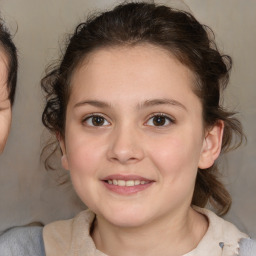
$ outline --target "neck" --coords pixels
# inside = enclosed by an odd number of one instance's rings
[[[180,212],[173,216],[162,216],[162,218],[138,227],[117,227],[108,222],[103,218],[97,216],[92,236],[97,248],[108,255],[115,256],[149,256],[158,255],[179,256],[189,252],[195,248],[206,232],[208,225],[206,218],[192,209],[190,208],[182,214]]]

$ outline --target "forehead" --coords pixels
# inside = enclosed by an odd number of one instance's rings
[[[196,116],[201,115],[202,109],[202,104],[199,98],[194,92],[195,77],[193,72],[186,66],[180,62],[171,54],[164,49],[149,45],[142,45],[144,46],[107,48],[98,50],[92,53],[80,66],[74,73],[71,82],[71,92],[68,103],[68,108],[71,109],[84,102],[100,101],[121,113],[130,109],[138,109],[138,106],[142,106],[147,102],[163,101],[176,102],[184,106],[184,109],[188,109],[191,116]]]
[[[148,87],[153,84],[160,89],[163,84],[175,82],[171,80],[179,79],[176,82],[189,84],[189,89],[193,89],[196,79],[195,75],[189,68],[182,64],[180,62],[173,54],[163,48],[149,44],[142,44],[144,45],[111,47],[99,49],[89,54],[80,64],[74,72],[71,79],[71,87],[73,92],[77,90],[79,84],[88,89],[107,89],[111,84],[118,83],[120,87],[134,87],[134,82],[139,90],[139,86],[148,82]]]

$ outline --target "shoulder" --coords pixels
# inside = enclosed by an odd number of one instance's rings
[[[227,252],[231,249],[235,251],[237,253],[234,255],[245,256],[255,256],[256,254],[256,240],[250,238],[245,234],[241,232],[231,223],[219,217],[212,212],[208,210],[204,209],[199,209],[199,211],[205,214],[208,218],[210,222],[210,226],[214,227],[214,233],[216,230],[219,232],[214,234],[219,236],[217,237],[222,237],[223,241],[222,240],[220,244],[223,246],[223,252]]]
[[[248,238],[244,238],[246,239],[241,239],[239,243],[240,246],[239,251],[239,256],[255,256],[256,254],[256,240]]]
[[[55,251],[60,252],[64,254],[64,252],[68,251],[68,250],[70,246],[70,242],[72,234],[74,218],[69,220],[66,220],[56,221],[52,223],[46,225],[43,229],[43,237],[46,253],[50,255],[57,255],[59,254],[54,254]]]
[[[0,236],[0,248],[1,256],[43,256],[45,255],[44,250],[44,245],[42,237],[42,227],[17,227],[9,230]]]
[[[197,211],[207,217],[209,225],[208,224],[208,229],[205,235],[197,247],[202,251],[211,249],[212,255],[238,255],[240,246],[239,241],[242,241],[244,239],[248,239],[247,235],[238,230],[236,226],[229,222],[216,215],[216,214],[209,210],[196,207],[192,207]],[[241,255],[244,256],[246,255]]]
[[[204,208],[194,207],[195,210],[206,216],[209,222],[209,229],[217,235],[221,236],[225,241],[233,240],[237,240],[238,241],[242,238],[248,238],[248,235],[247,235],[239,230],[235,225],[229,222],[218,216],[213,212],[209,210]]]
[[[57,237],[59,241],[59,239],[65,239],[69,241],[74,232],[74,230],[80,229],[81,225],[84,228],[89,229],[92,222],[95,216],[95,214],[89,210],[86,210],[81,212],[76,216],[72,219],[57,221],[46,225],[43,229],[43,234],[44,240],[49,238],[52,239],[53,237]]]
[[[93,242],[90,237],[90,228],[91,224],[94,220],[95,214],[89,210],[85,210],[77,215],[75,218],[67,220],[57,221],[46,225],[43,229],[43,237],[46,255],[73,255],[74,251],[77,251],[84,243],[88,247],[93,248]],[[94,255],[93,253],[89,255]]]

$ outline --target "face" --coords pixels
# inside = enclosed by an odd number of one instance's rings
[[[165,217],[172,216],[177,212],[184,211],[190,207],[198,167],[207,168],[212,164],[213,154],[209,154],[208,149],[213,147],[203,126],[201,102],[193,91],[194,76],[192,72],[164,50],[150,45],[143,45],[130,48],[118,48],[97,50],[77,70],[73,76],[71,86],[72,90],[67,108],[65,134],[65,140],[61,140],[61,146],[64,154],[62,159],[63,167],[70,171],[71,177],[76,191],[85,204],[103,219],[116,226],[140,226]]]
[[[7,80],[7,62],[8,64],[7,58],[0,48],[0,153],[2,152],[6,143],[7,137],[9,132],[11,121],[11,105],[8,97]]]

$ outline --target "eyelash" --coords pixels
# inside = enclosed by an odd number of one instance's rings
[[[162,113],[152,113],[144,124],[146,124],[149,126],[157,127],[165,127],[175,123],[175,119],[174,119],[167,115]],[[83,118],[82,122],[83,124],[87,122],[87,125],[93,127],[100,127],[107,126],[111,123],[101,114],[97,113],[93,113]],[[150,120],[157,117],[160,117],[165,119],[163,125],[154,125],[150,124],[150,125],[147,124]],[[102,118],[103,123],[103,125],[93,125],[93,120],[91,119],[96,117],[97,118]],[[105,121],[106,122],[109,124],[105,125],[104,126]],[[91,118],[90,124],[88,124],[88,122]],[[168,122],[168,124],[166,124],[166,119]]]
[[[165,127],[175,123],[175,119],[163,113],[154,113],[150,115],[150,116],[145,123],[147,123],[152,119],[156,117],[158,117],[165,118],[165,123],[166,121],[166,119],[169,123],[166,125],[164,122],[164,125],[158,125],[160,126],[154,125],[150,125],[148,126],[161,127]]]
[[[88,124],[86,125],[93,127],[98,127],[107,126],[111,123],[101,114],[97,113],[93,113],[89,115],[84,118],[83,118],[82,122],[83,124],[87,122],[91,119],[91,124],[86,123]],[[102,118],[104,123],[103,124],[107,121],[109,123],[106,125],[93,125],[93,124],[92,118],[96,117]]]

